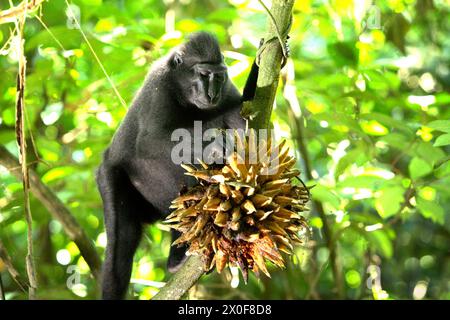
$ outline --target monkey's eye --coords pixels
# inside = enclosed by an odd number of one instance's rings
[[[209,76],[210,73],[207,71],[200,71],[200,76],[204,78],[210,77]]]

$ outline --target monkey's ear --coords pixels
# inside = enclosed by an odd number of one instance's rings
[[[183,63],[183,61],[181,53],[177,52],[173,55],[171,62],[172,67],[177,67]]]

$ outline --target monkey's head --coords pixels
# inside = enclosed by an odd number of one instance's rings
[[[223,100],[228,82],[227,68],[223,60],[219,45],[215,37],[208,33],[201,32],[191,35],[189,41],[179,47],[170,57],[170,65],[177,88],[177,98],[181,104],[193,106],[202,110],[209,110],[218,108]]]

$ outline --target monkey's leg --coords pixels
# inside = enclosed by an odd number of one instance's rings
[[[132,268],[133,257],[140,240],[142,232],[142,226],[138,216],[140,210],[143,210],[142,205],[142,197],[138,191],[134,188],[125,172],[119,168],[102,165],[99,169],[97,175],[97,181],[103,201],[104,209],[105,224],[107,236],[107,243],[105,260],[103,268],[102,289],[102,299],[123,299],[129,284]]]

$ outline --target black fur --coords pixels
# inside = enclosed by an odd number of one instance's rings
[[[131,275],[133,256],[141,238],[142,224],[151,223],[166,216],[169,212],[170,203],[178,194],[182,186],[189,183],[183,169],[171,161],[171,151],[176,142],[171,142],[171,133],[178,128],[184,128],[192,132],[194,120],[203,120],[203,130],[210,128],[244,128],[244,120],[240,117],[241,101],[252,99],[256,85],[258,67],[254,66],[246,85],[245,96],[241,96],[236,88],[227,77],[226,70],[217,40],[210,34],[202,32],[192,35],[189,41],[155,63],[117,131],[110,146],[105,152],[103,161],[97,172],[97,182],[103,201],[107,241],[106,256],[103,270],[102,295],[103,299],[122,299],[125,295]],[[183,263],[186,249],[172,247],[168,261],[168,268],[173,272]],[[171,239],[176,239],[178,235],[174,232]]]

